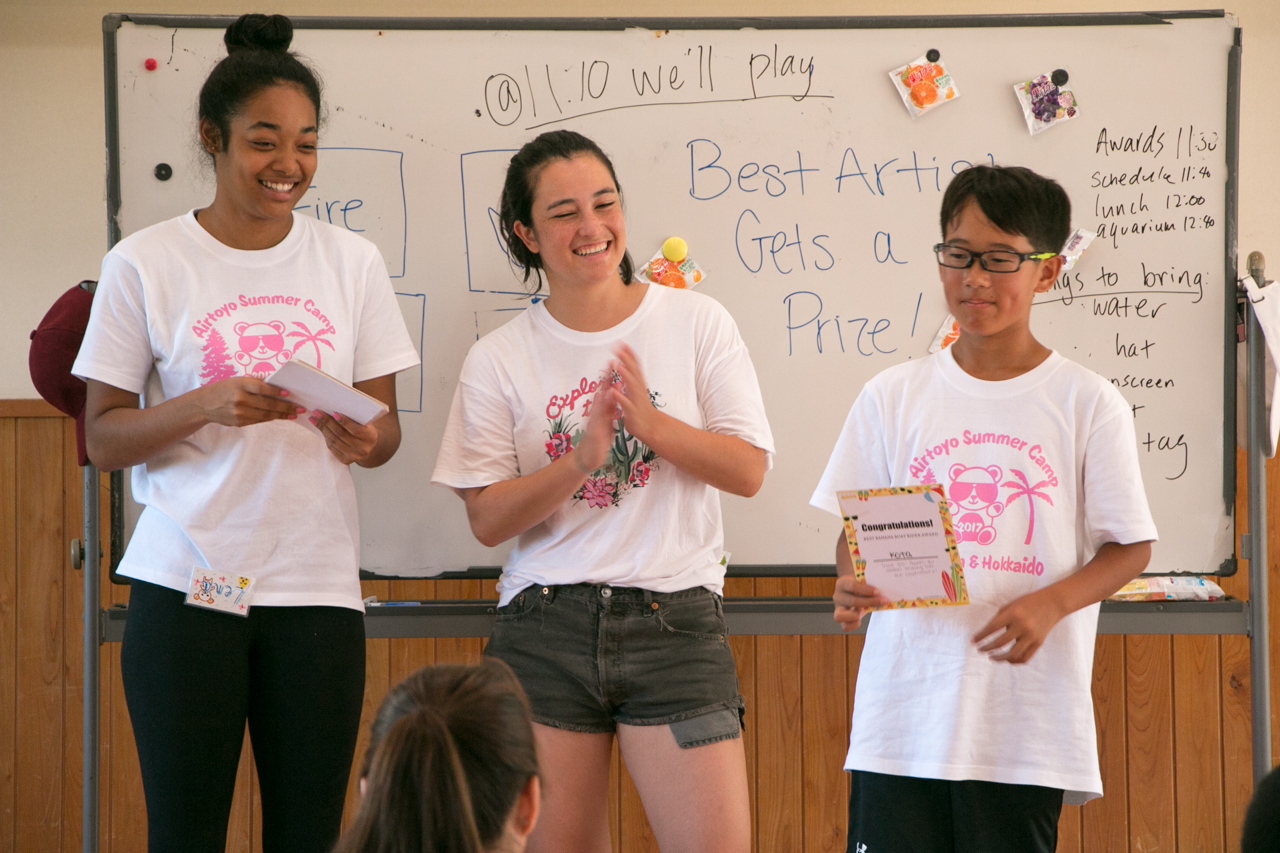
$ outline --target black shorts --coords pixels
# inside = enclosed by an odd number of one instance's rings
[[[614,731],[617,723],[632,725],[671,725],[678,743],[685,748],[740,736],[743,699],[739,692],[733,656],[728,644],[720,596],[700,587],[668,593],[605,585],[579,584],[526,588],[500,610],[484,653],[501,659],[513,669],[529,697],[535,722],[569,731],[597,733]]]
[[[1058,823],[1064,795],[1061,789],[970,780],[954,781],[888,775],[854,770],[851,775],[847,852],[857,853],[1055,853]]]

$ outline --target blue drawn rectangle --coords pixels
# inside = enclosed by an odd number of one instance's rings
[[[295,210],[307,211],[319,219],[361,234],[378,246],[392,279],[405,276],[407,253],[407,207],[403,170],[404,152],[385,149],[334,147],[320,149],[319,167],[311,185]]]
[[[507,167],[516,149],[496,149],[467,152],[460,155],[464,227],[468,288],[470,292],[524,295],[517,272],[520,268],[511,262],[499,232],[497,208]]]

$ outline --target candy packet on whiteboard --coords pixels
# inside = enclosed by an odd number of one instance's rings
[[[1070,236],[1060,253],[1064,258],[1064,262],[1061,268],[1064,272],[1073,269],[1076,263],[1096,236],[1096,232],[1080,229],[1076,229]]]
[[[1049,74],[1039,76],[1032,80],[1016,84],[1013,88],[1021,106],[1030,133],[1034,135],[1058,123],[1072,119],[1078,115],[1079,105],[1073,90],[1067,86],[1069,75],[1065,69],[1058,68]]]
[[[952,315],[948,313],[928,349],[929,354],[937,353],[951,344],[960,337],[960,328],[958,323]]]
[[[705,275],[700,266],[689,256],[686,242],[678,237],[671,237],[666,240],[661,247],[636,275],[638,279],[679,289],[693,288],[702,281]]]
[[[960,93],[951,75],[942,61],[938,50],[931,50],[915,60],[888,73],[910,114],[915,118],[933,108],[958,97]]]

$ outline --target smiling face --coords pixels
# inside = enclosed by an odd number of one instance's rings
[[[245,223],[291,223],[292,212],[307,190],[316,167],[317,118],[313,103],[301,88],[291,84],[277,84],[264,89],[248,100],[231,120],[228,137],[224,143],[215,125],[206,120],[201,122],[200,135],[205,146],[214,156],[217,179],[215,206],[224,206],[228,214]]]
[[[967,270],[938,266],[949,310],[960,325],[962,336],[1019,345],[1031,338],[1029,321],[1033,297],[1053,287],[1060,264],[1060,257],[1041,260],[1025,260],[1017,271],[1008,273],[987,272],[977,259]],[[1025,236],[1010,234],[994,226],[975,202],[969,201],[961,209],[947,230],[944,242],[976,252],[1000,250],[1027,254],[1038,251]]]
[[[626,237],[619,193],[607,166],[590,153],[550,161],[536,174],[531,213],[532,227],[520,222],[513,224],[516,233],[529,249],[539,255],[549,283],[553,289],[558,285],[591,284],[619,277],[619,267],[626,249]]]

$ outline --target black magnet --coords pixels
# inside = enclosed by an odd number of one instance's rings
[[[1066,84],[1068,82],[1069,78],[1068,72],[1064,69],[1059,68],[1052,72],[1051,76],[1051,80],[1054,85],[1059,87]]]
[[[930,62],[937,62],[940,57],[940,52],[936,49],[929,49],[925,56],[926,60]]]
[[[154,174],[157,179],[161,181],[166,181],[170,179],[173,173],[172,168],[168,163],[158,163],[154,170]]]

